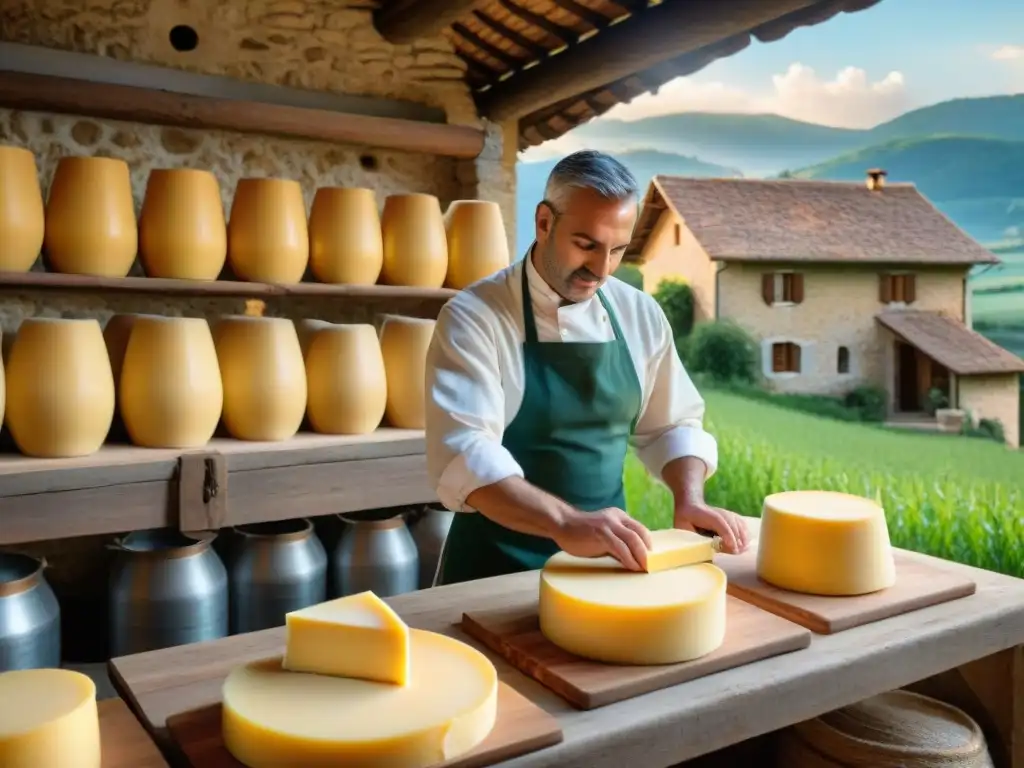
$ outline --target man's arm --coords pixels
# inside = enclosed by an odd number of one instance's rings
[[[674,525],[678,528],[698,528],[711,531],[722,538],[724,551],[739,552],[745,549],[748,537],[746,527],[741,518],[731,512],[707,505],[704,498],[705,483],[718,468],[718,448],[716,439],[703,428],[705,403],[682,364],[677,352],[668,321],[659,307],[657,312],[655,353],[650,365],[649,397],[632,439],[638,456],[652,475],[661,478],[672,492],[674,501]]]
[[[502,526],[518,532],[551,538],[568,552],[583,556],[613,555],[630,568],[646,567],[647,530],[617,509],[585,515],[562,500],[529,483],[512,454],[501,444],[505,423],[505,402],[493,331],[472,304],[476,297],[464,296],[449,302],[440,312],[428,353],[425,385],[426,433],[428,470],[443,505],[456,512],[477,511]]]

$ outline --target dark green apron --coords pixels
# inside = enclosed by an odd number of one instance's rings
[[[629,438],[635,427],[642,402],[641,386],[618,320],[601,291],[597,294],[607,313],[614,332],[613,342],[538,342],[525,262],[522,277],[525,337],[523,348],[525,387],[521,406],[504,433],[502,444],[523,468],[526,480],[585,512],[611,507],[624,508],[623,468]],[[559,549],[553,540],[509,530],[477,512],[455,514],[447,539],[437,583],[449,584],[540,568]]]

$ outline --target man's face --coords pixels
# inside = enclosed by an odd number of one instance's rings
[[[555,211],[546,203],[539,204],[535,215],[537,248],[535,265],[550,286],[565,299],[571,302],[583,301],[593,296],[610,274],[616,270],[628,245],[638,215],[636,199],[610,201],[591,189],[574,189],[564,198],[561,210]]]

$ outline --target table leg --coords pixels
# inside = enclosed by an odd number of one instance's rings
[[[962,709],[976,720],[985,733],[996,768],[1024,768],[1024,644],[978,660],[906,687],[911,690],[939,699]]]

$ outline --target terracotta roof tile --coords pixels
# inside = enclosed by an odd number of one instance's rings
[[[933,206],[912,184],[886,184],[882,190],[870,191],[864,183],[795,180],[709,179],[657,176],[652,182],[661,197],[678,213],[709,256],[717,260],[754,261],[900,263],[963,265],[1000,262],[998,258],[981,246]],[[644,222],[644,215],[628,254],[636,261],[652,221]]]
[[[996,344],[952,318],[935,312],[917,310],[885,311],[875,317],[878,322],[901,337],[908,343],[958,375],[971,375],[1024,373],[1024,360]]]

